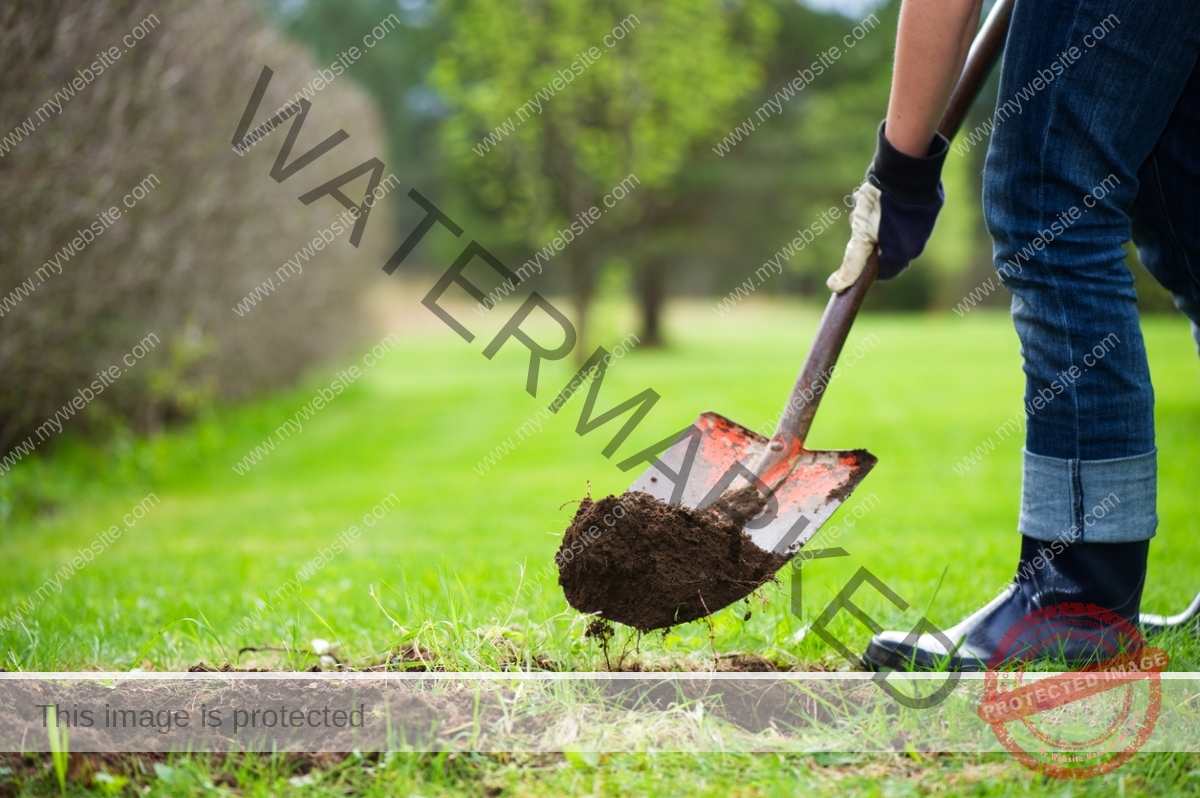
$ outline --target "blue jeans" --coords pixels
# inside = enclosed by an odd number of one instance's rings
[[[1027,426],[1019,531],[1042,541],[1133,542],[1153,537],[1157,524],[1153,391],[1123,244],[1132,239],[1146,268],[1170,291],[1200,340],[1200,19],[1200,1],[1191,0],[1018,0],[1004,56],[996,113],[984,179],[985,208],[997,268],[1013,296],[1012,312],[1025,364]]]

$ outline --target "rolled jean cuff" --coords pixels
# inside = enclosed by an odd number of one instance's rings
[[[1034,454],[1025,449],[1022,479],[1022,496],[1018,530],[1024,535],[1045,542],[1061,541],[1069,543],[1079,540],[1090,543],[1121,543],[1148,540],[1156,534],[1156,449],[1142,455],[1117,459],[1088,461],[1059,459]]]

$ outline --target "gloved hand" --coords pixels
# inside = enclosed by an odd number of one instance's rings
[[[856,193],[856,206],[851,218],[853,234],[842,267],[826,281],[830,289],[838,293],[853,283],[861,272],[873,244],[877,242],[880,248],[879,280],[896,277],[923,251],[945,199],[939,177],[949,148],[946,138],[937,133],[925,157],[917,158],[896,150],[885,137],[885,122],[878,128],[877,151],[867,174],[867,181]]]

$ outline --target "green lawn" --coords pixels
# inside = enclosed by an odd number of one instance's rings
[[[454,312],[479,335],[470,345],[440,324],[409,323],[389,354],[241,477],[231,467],[349,364],[363,365],[361,353],[313,374],[305,385],[243,406],[216,409],[195,424],[145,440],[126,435],[102,449],[64,440],[53,453],[0,478],[0,562],[0,619],[6,619],[68,561],[151,492],[161,502],[0,639],[1,666],[9,670],[184,669],[198,661],[293,669],[313,664],[306,652],[313,637],[336,641],[340,658],[353,665],[371,665],[405,642],[427,649],[451,670],[489,670],[507,661],[543,655],[567,670],[602,670],[605,660],[551,577],[536,582],[572,513],[574,498],[622,491],[632,478],[613,463],[684,426],[700,412],[711,408],[754,428],[774,417],[783,402],[817,323],[817,310],[797,304],[747,302],[721,319],[705,304],[678,304],[670,315],[670,349],[634,351],[608,371],[599,408],[651,387],[663,397],[612,461],[600,455],[616,424],[579,438],[574,431],[582,402],[577,400],[482,475],[472,469],[571,379],[573,364],[543,364],[538,400],[525,393],[526,350],[511,344],[489,361],[480,352],[509,313],[481,322],[464,307]],[[788,584],[766,589],[763,604],[743,623],[741,609],[718,615],[716,651],[752,651],[797,666],[841,667],[846,664],[804,628],[861,565],[870,568],[912,605],[904,614],[871,590],[859,594],[865,609],[888,626],[909,628],[923,612],[944,626],[980,605],[1011,578],[1018,548],[1019,439],[1008,440],[961,477],[952,468],[1020,407],[1023,380],[1016,338],[1006,315],[977,311],[968,316],[870,316],[859,319],[850,342],[875,335],[870,351],[832,383],[810,436],[809,447],[868,448],[881,460],[846,507],[870,497],[871,509],[839,542],[852,557],[819,561],[804,569],[804,622],[788,612]],[[1143,604],[1146,611],[1177,612],[1200,588],[1200,522],[1187,486],[1200,468],[1199,364],[1187,325],[1177,317],[1151,317],[1144,323],[1157,395],[1161,521]],[[653,667],[705,668],[712,658],[708,626],[698,623],[642,639],[626,661]],[[394,492],[395,507],[289,596],[239,634],[234,628],[343,531]],[[600,309],[592,340],[611,347],[636,327],[629,307],[611,304]],[[597,792],[623,792],[618,771],[572,769],[558,760],[546,766]],[[1196,670],[1200,649],[1184,641],[1167,641],[1175,670]],[[742,782],[709,763],[692,774],[718,793]],[[860,651],[870,632],[842,614],[831,628]],[[411,789],[436,794],[430,759]],[[916,772],[931,765],[906,760],[899,766]],[[648,765],[623,759],[630,774]],[[283,649],[239,654],[243,646]],[[410,300],[402,314],[426,313]],[[492,776],[511,766],[488,761]],[[615,651],[636,642],[621,633]],[[984,773],[982,783],[1007,784]]]
[[[196,425],[147,440],[127,438],[101,451],[72,444],[3,478],[12,513],[37,503],[40,513],[6,521],[0,557],[19,566],[0,571],[0,617],[5,617],[77,553],[152,491],[162,502],[40,605],[23,625],[0,635],[5,668],[30,670],[136,667],[143,658],[168,671],[234,657],[242,646],[302,646],[314,636],[340,642],[343,656],[361,664],[414,636],[453,669],[490,667],[513,651],[480,644],[475,630],[498,620],[515,647],[574,669],[593,669],[604,662],[551,578],[526,588],[512,613],[497,614],[548,563],[579,496],[621,491],[632,478],[613,463],[713,408],[753,428],[774,417],[785,397],[816,323],[815,311],[797,305],[746,305],[721,319],[702,305],[677,307],[668,351],[637,350],[614,364],[604,382],[600,408],[652,386],[663,398],[612,461],[599,454],[617,425],[580,437],[573,432],[582,402],[575,401],[482,475],[472,468],[541,406],[524,391],[526,358],[511,344],[490,362],[480,354],[488,335],[468,344],[443,327],[415,329],[375,366],[241,477],[230,468],[342,370],[362,360],[357,356],[315,375],[305,386],[242,407],[219,410]],[[861,564],[873,570],[913,606],[907,616],[866,590],[866,607],[881,620],[910,626],[927,606],[934,622],[950,625],[1009,580],[1016,557],[1020,440],[1010,438],[962,477],[951,468],[1019,408],[1022,380],[1015,336],[1004,315],[977,312],[968,317],[864,317],[855,328],[851,342],[873,335],[870,351],[832,383],[811,434],[811,447],[869,448],[881,462],[850,500],[850,507],[874,494],[869,512],[838,540],[853,557],[819,561],[805,568],[805,619],[816,615]],[[1154,317],[1145,324],[1158,400],[1161,529],[1153,547],[1144,608],[1165,613],[1184,606],[1200,586],[1200,526],[1187,485],[1200,466],[1200,406],[1195,402],[1198,364],[1186,326],[1179,319]],[[747,622],[719,624],[717,650],[749,650],[786,659],[836,661],[819,639],[793,640],[802,625],[787,609],[787,584],[766,591],[767,604]],[[234,626],[353,523],[365,533],[240,636]],[[708,657],[707,627],[696,623],[640,642],[645,661]],[[623,307],[604,308],[595,338],[610,347],[634,328]],[[572,365],[551,362],[544,367],[538,399],[547,400],[571,377]],[[361,518],[392,492],[399,503],[369,530]],[[848,642],[864,643],[870,633],[851,621],[842,628]],[[276,653],[242,660],[287,667],[300,664]]]
[[[279,757],[172,757],[169,762],[128,761],[123,789],[111,789],[112,782],[97,782],[91,793],[68,781],[68,794],[133,794],[137,784],[153,796],[361,796],[371,798],[458,796],[533,796],[553,798],[564,796],[711,796],[715,798],[748,798],[752,796],[790,796],[902,798],[937,794],[977,798],[1113,796],[1179,796],[1200,793],[1200,756],[1178,754],[1144,755],[1105,776],[1083,781],[1059,781],[1032,774],[1007,755],[848,755],[844,754],[762,755],[618,754],[591,758],[544,755],[485,756],[455,753],[417,756],[351,757],[315,768],[311,762]],[[11,768],[0,755],[0,792],[6,796],[59,795],[54,776],[17,762]]]

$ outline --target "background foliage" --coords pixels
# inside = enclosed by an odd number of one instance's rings
[[[308,172],[280,186],[266,174],[286,133],[278,132],[242,158],[228,144],[263,63],[270,63],[276,74],[266,104],[282,105],[285,84],[295,89],[312,77],[314,61],[302,47],[283,42],[255,9],[235,0],[153,2],[149,0],[110,0],[83,4],[56,1],[6,4],[0,15],[0,119],[6,134],[94,60],[93,54],[116,44],[151,13],[159,21],[110,68],[64,103],[61,110],[0,158],[0,291],[12,291],[113,204],[122,209],[121,218],[55,273],[0,318],[0,449],[4,452],[96,379],[95,372],[114,364],[149,332],[163,342],[71,421],[74,429],[128,425],[151,430],[171,417],[193,413],[215,396],[238,398],[293,380],[311,363],[357,339],[354,313],[368,273],[363,269],[336,270],[329,262],[355,251],[340,241],[292,287],[267,301],[276,307],[236,316],[231,308],[330,222],[329,201],[306,207],[296,200],[296,183],[313,181]],[[375,114],[361,92],[345,83],[319,98],[323,107],[356,121],[352,136],[326,159],[357,164],[381,149]],[[130,211],[121,199],[150,173],[162,182]],[[366,238],[365,251],[379,244]]]
[[[362,249],[328,253],[300,282],[241,318],[230,310],[328,222],[330,201],[303,207],[297,178],[282,187],[265,177],[285,134],[277,134],[239,159],[227,144],[261,63],[277,72],[264,107],[274,108],[354,45],[365,54],[313,100],[316,110],[297,145],[301,152],[340,125],[352,138],[309,170],[331,176],[378,154],[406,187],[422,191],[514,270],[575,216],[631,173],[641,181],[628,197],[553,259],[532,288],[574,299],[573,319],[582,330],[593,300],[632,295],[641,309],[638,325],[645,346],[670,342],[662,332],[663,302],[670,296],[718,296],[742,286],[789,241],[842,201],[862,177],[886,103],[899,0],[868,7],[856,19],[789,0],[690,0],[640,7],[625,0],[209,0],[105,0],[81,6],[57,1],[6,5],[0,13],[0,124],[8,131],[73,76],[87,54],[108,47],[151,12],[163,23],[46,124],[0,159],[0,291],[12,291],[109,204],[150,173],[163,173],[164,184],[0,320],[0,444],[5,452],[150,331],[166,342],[73,420],[78,430],[149,429],[204,409],[213,398],[237,399],[295,380],[305,369],[355,339],[361,292],[374,280],[373,268],[424,215],[414,202],[392,201],[376,209]],[[947,313],[993,274],[980,200],[984,143],[948,159],[944,177],[948,200],[926,254],[900,278],[872,289],[868,308]],[[755,286],[756,295],[793,294],[823,302],[823,277],[839,262],[845,238],[844,219],[784,263],[784,273]],[[474,148],[539,90],[631,14],[637,20],[624,37],[482,157]],[[425,282],[458,254],[462,242],[444,235],[402,266]],[[841,54],[773,116],[757,113],[781,88],[835,45]],[[1172,310],[1168,297],[1131,258],[1144,310]],[[994,80],[973,113],[968,130],[991,113]],[[388,34],[367,50],[362,37],[386,19]],[[1006,307],[1008,294],[998,289],[980,299],[983,306]],[[756,127],[738,142],[728,136],[749,118]],[[850,49],[844,43],[856,24],[869,31]]]

